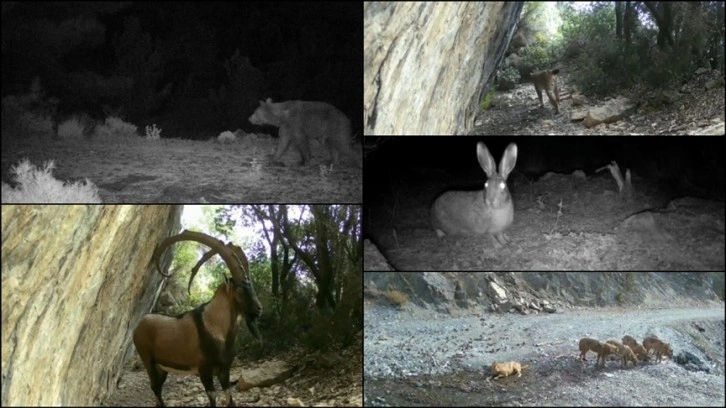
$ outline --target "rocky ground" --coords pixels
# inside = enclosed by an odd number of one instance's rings
[[[551,314],[496,314],[466,311],[460,316],[442,315],[407,304],[402,310],[371,303],[366,299],[364,339],[364,404],[371,406],[479,405],[560,406],[647,406],[660,405],[687,406],[724,406],[724,305],[713,308],[633,309],[570,309]],[[621,368],[620,361],[608,361],[604,367],[595,366],[595,353],[590,352],[586,363],[579,360],[578,342],[581,337],[592,337],[601,340],[620,339],[627,334],[641,342],[644,337],[653,335],[673,345],[674,360],[665,359],[660,363],[649,361]],[[521,376],[487,381],[487,367],[494,361],[517,361],[528,366]]]
[[[230,377],[234,380],[242,376],[248,380],[251,371],[271,371],[278,362],[284,362],[291,372],[268,386],[257,387],[244,391],[233,388],[232,396],[236,406],[362,406],[362,386],[361,371],[362,357],[361,342],[341,350],[331,351],[321,354],[296,350],[277,355],[275,361],[266,361],[257,363],[241,362],[233,366]],[[150,388],[148,375],[142,367],[127,367],[125,374],[120,378],[116,391],[102,406],[153,406],[156,401],[153,393]],[[209,401],[199,377],[169,375],[163,387],[163,397],[167,406],[209,406]],[[226,397],[220,390],[220,383],[215,379],[218,405],[226,406]]]

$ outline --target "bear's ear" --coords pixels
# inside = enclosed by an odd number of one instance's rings
[[[266,103],[271,104],[272,102],[271,98],[267,98]]]

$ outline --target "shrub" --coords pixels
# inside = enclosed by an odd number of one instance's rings
[[[3,130],[13,132],[25,134],[53,134],[53,122],[51,117],[29,111],[25,111],[13,104],[18,100],[12,96],[6,96],[2,102],[3,106],[2,110],[3,126]]]
[[[157,128],[156,124],[151,125],[153,126],[146,126],[145,129],[146,139],[153,140],[158,140],[160,139],[161,129]]]
[[[322,179],[328,179],[331,174],[333,174],[334,169],[334,165],[332,163],[328,165],[320,164],[319,167],[319,174]]]
[[[39,78],[35,77],[31,85],[28,93],[21,95],[8,95],[2,98],[2,131],[25,134],[52,134],[54,124],[52,119],[55,114],[59,100],[56,98],[47,97],[41,86]]]
[[[138,137],[137,131],[138,127],[132,124],[128,123],[117,117],[108,117],[103,124],[97,126],[95,132],[96,136],[100,138],[106,138],[119,139],[133,137]]]
[[[401,307],[407,303],[408,301],[407,295],[397,290],[390,289],[383,293],[386,298],[390,302],[396,306]]]
[[[83,113],[73,114],[70,118],[58,124],[57,136],[61,139],[73,139],[90,138],[94,133],[96,129],[95,121],[92,120],[89,115]]]
[[[51,171],[55,166],[52,160],[47,162],[41,167],[36,168],[28,159],[23,159],[16,165],[11,167],[11,173],[15,174],[14,181],[19,184],[15,189],[3,182],[1,188],[2,203],[101,203],[97,187],[87,179],[83,182],[65,183],[52,177]]]

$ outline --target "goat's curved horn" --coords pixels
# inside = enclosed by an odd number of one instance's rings
[[[163,249],[160,249],[160,246],[157,244],[154,251],[152,258],[156,266],[158,273],[165,277],[170,277],[171,275],[172,274],[167,274],[161,271],[160,264],[160,259],[162,252],[163,254]]]
[[[242,286],[249,285],[249,268],[247,259],[240,247],[235,246],[231,244],[226,245],[220,240],[201,232],[185,230],[181,233],[164,239],[156,248],[153,256],[158,270],[163,276],[169,276],[162,273],[159,265],[159,260],[166,248],[174,243],[182,241],[195,241],[209,246],[213,251],[221,256],[228,268],[236,284]],[[193,273],[189,282],[193,279],[194,275]]]
[[[133,335],[134,344],[149,376],[151,387],[157,399],[157,406],[164,406],[161,390],[168,372],[195,373],[200,377],[209,398],[210,406],[216,406],[213,376],[217,376],[227,395],[227,406],[234,406],[230,391],[229,373],[234,354],[234,343],[240,315],[244,317],[252,335],[262,342],[256,323],[262,312],[262,306],[253,288],[247,259],[241,248],[230,243],[225,245],[222,241],[203,233],[186,230],[179,234],[165,239],[154,249],[153,261],[161,274],[160,257],[169,246],[180,241],[196,241],[211,248],[193,270],[190,283],[203,262],[217,253],[221,256],[233,277],[225,276],[224,281],[217,287],[211,300],[193,310],[174,317],[152,314],[146,315],[138,324]]]
[[[236,257],[235,261],[238,261],[241,266],[241,268],[248,276],[249,270],[249,265],[246,256],[240,247],[232,244],[231,241],[225,245],[231,249],[233,253]],[[204,263],[209,259],[218,253],[217,249],[213,248],[205,253],[198,262],[192,269],[188,286],[188,292],[190,292],[190,287],[193,280],[196,274]]]

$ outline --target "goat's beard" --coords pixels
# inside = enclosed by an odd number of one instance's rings
[[[260,341],[262,341],[261,336],[258,329],[256,325],[256,318],[251,316],[246,316],[245,319],[248,328],[253,336]]]

